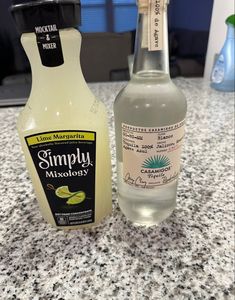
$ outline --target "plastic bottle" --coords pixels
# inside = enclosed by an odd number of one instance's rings
[[[235,92],[235,15],[232,15],[226,19],[227,29],[227,34],[225,42],[223,47],[217,59],[213,68],[212,72],[211,81],[212,79],[211,87],[217,90],[228,92]]]
[[[31,177],[36,195],[43,216],[51,225],[64,229],[75,229],[95,225],[111,212],[112,203],[111,192],[111,167],[106,110],[103,103],[96,99],[85,82],[81,69],[79,58],[81,43],[81,35],[75,27],[80,23],[80,3],[76,0],[15,1],[12,12],[18,28],[22,34],[21,41],[28,56],[31,64],[33,81],[31,93],[27,103],[19,117],[17,126],[28,169]]]

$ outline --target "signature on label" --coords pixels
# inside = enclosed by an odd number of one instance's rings
[[[139,176],[136,178],[132,178],[130,174],[131,173],[128,173],[125,175],[124,182],[130,185],[135,185],[133,186],[138,187],[145,188],[147,184],[147,182],[146,181],[142,181],[144,180]]]
[[[176,173],[176,171],[173,175],[168,178],[166,177],[163,178],[163,184],[166,184],[174,180],[178,177],[179,173]]]

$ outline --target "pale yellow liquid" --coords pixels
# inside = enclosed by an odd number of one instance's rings
[[[95,222],[91,224],[75,226],[60,226],[57,228],[66,229],[74,229],[93,226],[97,224],[106,216],[111,213],[112,207],[111,184],[111,169],[110,154],[106,111],[103,103],[97,100],[88,88],[81,71],[79,61],[79,53],[81,42],[81,35],[77,30],[73,29],[60,30],[63,53],[65,64],[61,66],[53,68],[49,68],[42,66],[36,42],[36,37],[33,33],[23,34],[21,41],[30,60],[32,69],[33,81],[31,94],[27,103],[18,120],[18,130],[26,160],[27,167],[31,177],[36,195],[42,215],[47,222],[57,227],[52,214],[39,177],[30,154],[24,138],[27,136],[38,133],[57,130],[76,130],[95,131],[97,135],[96,148],[96,171],[95,194]]]

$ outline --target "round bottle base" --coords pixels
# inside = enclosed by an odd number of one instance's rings
[[[176,206],[176,203],[174,199],[171,201],[168,200],[165,204],[169,204],[167,206],[161,204],[163,203],[155,202],[145,204],[145,201],[131,201],[123,198],[119,196],[118,200],[120,208],[124,215],[133,223],[138,226],[144,226],[151,227],[149,226],[159,225],[159,224],[170,216],[174,210]]]

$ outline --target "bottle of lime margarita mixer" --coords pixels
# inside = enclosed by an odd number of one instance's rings
[[[28,101],[18,120],[18,130],[26,160],[27,165],[43,217],[51,224],[59,228],[68,229],[74,229],[93,225],[98,223],[111,212],[111,170],[106,111],[104,105],[96,99],[89,89],[84,79],[79,62],[79,56],[81,44],[81,35],[75,27],[80,23],[80,2],[76,0],[47,0],[33,1],[15,0],[11,9],[13,17],[22,36],[21,40],[31,64],[33,81],[31,93]]]
[[[159,223],[170,215],[176,206],[176,197],[178,178],[180,171],[180,159],[182,144],[184,136],[184,126],[186,114],[186,100],[184,96],[172,82],[169,75],[167,17],[167,0],[138,0],[139,11],[134,62],[132,78],[128,84],[117,96],[114,106],[117,151],[118,197],[120,207],[124,214],[134,223],[145,225],[153,225]]]

